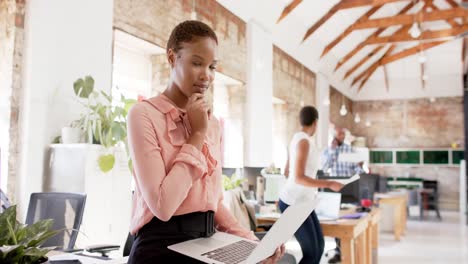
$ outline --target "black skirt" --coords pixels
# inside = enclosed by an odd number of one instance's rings
[[[133,243],[127,264],[134,264],[159,263],[168,263],[172,264],[185,263],[189,264],[194,263],[204,263],[200,261],[168,249],[167,247],[174,244],[201,237],[204,235],[193,232],[185,232],[181,231],[181,223],[179,220],[184,216],[179,216],[177,217],[173,217],[169,222],[164,222],[155,217],[148,223],[139,230]]]

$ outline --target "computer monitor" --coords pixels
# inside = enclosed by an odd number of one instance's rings
[[[379,191],[379,180],[380,176],[376,174],[364,174],[360,175],[359,185],[360,191],[360,198],[363,199],[368,199],[373,200],[374,196],[374,192]]]
[[[348,184],[341,189],[340,192],[342,194],[341,201],[343,203],[359,203],[361,198],[360,189],[360,180],[359,180]],[[352,177],[350,176],[333,176],[317,175],[318,179],[325,180],[329,180],[348,179]],[[327,188],[323,188],[323,191],[328,192],[333,192],[333,191]]]

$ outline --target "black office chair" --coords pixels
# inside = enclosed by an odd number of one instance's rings
[[[4,192],[0,188],[0,213],[1,213],[11,206],[11,204],[8,198]]]
[[[26,220],[26,224],[29,225],[33,224],[40,220],[47,219],[54,219],[52,230],[64,230],[46,241],[43,246],[45,247],[54,246],[63,251],[73,251],[84,212],[86,200],[86,194],[70,193],[31,193]]]
[[[434,181],[424,180],[423,183],[423,190],[420,191],[419,199],[420,211],[420,219],[424,219],[424,210],[434,210],[436,213],[438,220],[442,220],[439,210],[438,200],[439,200],[438,186],[438,182]]]

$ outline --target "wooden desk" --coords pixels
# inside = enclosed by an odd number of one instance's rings
[[[321,221],[321,227],[324,236],[334,237],[341,240],[341,250],[342,264],[368,264],[372,263],[372,253],[373,249],[378,247],[378,223],[381,217],[381,213],[380,209],[375,208],[368,215],[359,219],[342,219],[334,221]],[[258,225],[273,224],[278,218],[257,217]],[[347,211],[345,214],[351,212]]]
[[[342,219],[335,221],[322,221],[321,224],[323,235],[337,238],[341,240],[341,252],[342,264],[359,264],[368,263],[367,257],[366,236],[366,232],[369,222],[367,216],[360,219]]]
[[[379,231],[379,224],[381,217],[381,209],[377,208],[373,208],[372,210],[367,217],[369,222],[368,227],[366,231],[366,238],[367,242],[366,245],[366,249],[367,263],[369,264],[373,263],[375,264],[377,263],[378,253]],[[375,251],[375,257],[373,254]]]
[[[377,202],[377,204],[388,204],[394,206],[394,227],[393,225],[395,239],[398,241],[400,240],[402,235],[406,232],[407,214],[406,205],[407,207],[407,198],[408,200],[407,194],[374,194],[374,198]]]

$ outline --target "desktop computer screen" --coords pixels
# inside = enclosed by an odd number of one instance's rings
[[[360,191],[360,180],[357,180],[343,187],[344,188],[339,191],[342,195],[341,200],[342,203],[360,203],[361,196]],[[318,174],[318,179],[327,180],[348,179],[352,177],[342,176],[327,176]],[[334,192],[328,188],[324,188],[323,191],[328,192]]]

